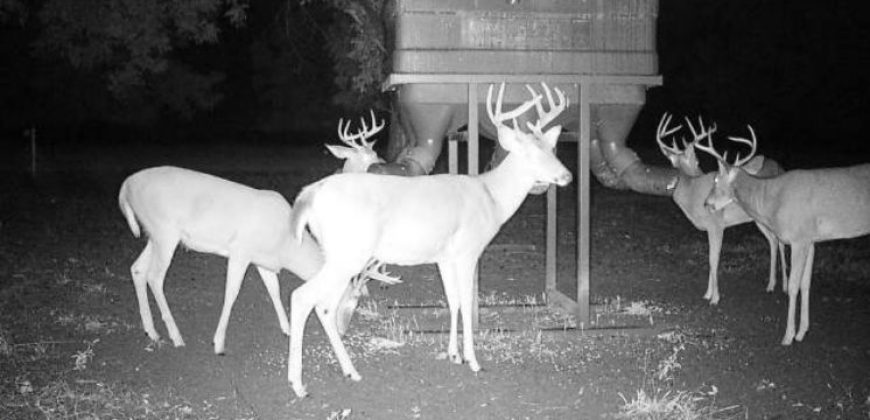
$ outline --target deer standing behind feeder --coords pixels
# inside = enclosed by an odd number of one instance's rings
[[[224,301],[213,341],[215,354],[224,354],[226,330],[231,310],[239,292],[247,267],[251,264],[255,265],[271,299],[282,331],[289,336],[290,328],[286,313],[280,299],[277,273],[284,268],[306,281],[314,277],[323,265],[323,256],[317,244],[307,232],[296,238],[290,228],[291,206],[282,195],[274,191],[260,190],[208,174],[178,167],[164,166],[144,169],[128,177],[121,186],[118,199],[120,208],[134,236],[139,237],[144,229],[148,237],[145,247],[131,268],[143,328],[150,339],[157,342],[160,338],[154,326],[146,287],[151,290],[173,345],[179,347],[185,344],[167,303],[163,288],[166,273],[179,243],[192,250],[228,258]],[[361,269],[343,291],[335,327],[343,334],[346,330],[368,278],[393,281],[378,264],[369,264]],[[351,137],[363,142],[382,128],[383,123],[370,129],[363,124],[364,128]],[[370,155],[359,150],[360,158],[348,153],[347,160],[356,164],[349,169],[366,170],[358,163],[371,160]],[[342,133],[340,120],[339,131],[342,140],[347,136],[348,124]]]
[[[705,207],[705,201],[714,184],[715,172],[705,174],[701,170],[695,151],[695,145],[705,137],[711,137],[717,130],[716,125],[706,128],[699,117],[699,131],[695,130],[690,120],[686,118],[686,123],[694,139],[687,143],[683,140],[683,149],[678,148],[675,141],[670,145],[665,144],[664,139],[682,128],[681,124],[669,130],[671,115],[664,113],[657,129],[656,140],[662,153],[679,173],[667,187],[673,191],[672,198],[690,222],[699,230],[707,232],[709,269],[707,290],[703,297],[712,305],[716,305],[720,298],[718,286],[718,267],[725,228],[749,222],[754,220],[737,204],[726,205],[721,211],[711,212]],[[755,222],[759,229],[768,241],[770,250],[770,265],[767,292],[773,291],[776,283],[776,263],[778,249],[782,268],[782,291],[787,292],[787,280],[784,244],[777,239],[775,234],[769,230],[762,224]],[[747,165],[747,170],[757,177],[771,177],[783,173],[782,167],[772,159],[760,155],[753,157]]]
[[[800,170],[792,170],[774,178],[760,178],[752,175],[743,167],[751,161],[757,147],[757,140],[752,126],[748,126],[752,139],[729,137],[732,141],[750,146],[751,152],[743,159],[738,155],[734,163],[728,163],[727,154],[721,155],[713,147],[712,139],[706,144],[698,144],[697,148],[716,158],[719,166],[713,188],[706,200],[706,205],[713,211],[718,211],[733,203],[737,204],[758,223],[775,233],[780,240],[791,246],[791,260],[788,287],[789,302],[786,329],[781,344],[790,345],[794,340],[802,341],[809,327],[809,303],[815,244],[822,241],[853,238],[870,234],[870,164],[831,168]],[[801,297],[800,327],[795,332],[795,316],[798,291]]]

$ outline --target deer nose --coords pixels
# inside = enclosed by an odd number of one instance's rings
[[[559,186],[565,186],[571,183],[573,177],[571,173],[572,172],[566,171],[565,172],[557,177],[555,181],[555,184]]]

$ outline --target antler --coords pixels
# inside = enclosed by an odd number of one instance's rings
[[[727,150],[724,154],[719,154],[714,148],[712,142],[712,131],[707,134],[708,144],[702,144],[699,140],[695,141],[695,147],[699,150],[704,151],[718,160],[731,166],[739,167],[743,165],[753,158],[757,149],[757,140],[754,131],[750,125],[747,125],[752,136],[751,140],[743,138],[729,136],[728,139],[739,143],[750,145],[751,149],[749,154],[742,159],[738,153],[734,163],[728,163],[728,155]]]
[[[749,130],[752,137],[752,139],[750,140],[743,138],[729,136],[728,139],[737,142],[746,144],[751,147],[751,151],[745,158],[741,159],[739,153],[737,154],[737,158],[733,166],[741,166],[746,163],[753,158],[756,152],[757,148],[757,140],[753,128],[747,124]]]
[[[500,85],[494,111],[492,107],[492,95],[493,85],[489,86],[487,94],[487,110],[490,120],[497,129],[504,126],[503,122],[509,120],[513,120],[514,124],[514,129],[516,129],[516,118],[527,111],[534,106],[539,104],[542,98],[541,96],[532,91],[532,99],[525,102],[512,111],[506,112],[501,111],[505,85],[504,81]]]
[[[338,126],[338,134],[339,138],[342,142],[355,149],[371,149],[375,141],[367,142],[365,140],[382,130],[385,126],[385,121],[382,120],[380,124],[377,123],[373,110],[370,110],[372,123],[372,128],[368,127],[364,118],[361,119],[362,128],[353,134],[348,133],[351,123],[350,119],[345,126],[344,120],[340,119]]]
[[[569,101],[564,94],[558,87],[554,88],[556,95],[559,100],[558,105],[554,102],[552,94],[549,88],[545,82],[540,82],[548,100],[549,111],[545,112],[540,100],[535,102],[535,108],[538,115],[538,119],[534,124],[527,123],[530,130],[537,134],[539,134],[545,125],[549,123],[557,117],[562,112],[568,107]],[[540,98],[540,95],[529,85],[525,85],[534,98]]]
[[[659,123],[656,134],[656,140],[662,152],[667,158],[669,154],[678,155],[683,151],[672,145],[670,146],[666,144],[663,139],[668,136],[680,130],[682,126],[680,125],[672,129],[668,129],[668,126],[671,120],[672,115],[666,112],[663,115]]]
[[[363,277],[384,282],[384,283],[394,285],[402,282],[401,277],[399,276],[395,276],[388,272],[386,270],[385,264],[373,258],[369,260],[364,269],[361,273]]]
[[[701,116],[699,114],[698,118],[698,122],[701,128],[700,133],[695,130],[689,118],[688,117],[684,117],[688,127],[692,134],[694,138],[690,144],[697,144],[702,138],[707,137],[712,138],[712,134],[717,131],[717,126],[714,122],[710,128],[705,127]],[[688,146],[684,142],[684,148]]]

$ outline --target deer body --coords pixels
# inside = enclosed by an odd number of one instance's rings
[[[870,163],[851,167],[788,171],[780,177],[767,180],[760,180],[743,171],[737,172],[731,184],[734,190],[734,200],[760,223],[772,229],[786,243],[811,241],[816,242],[857,237],[870,233]]]
[[[719,169],[714,188],[705,202],[714,211],[734,202],[755,220],[776,234],[780,240],[791,246],[791,270],[788,282],[789,303],[786,331],[781,344],[790,345],[794,340],[802,341],[809,327],[809,300],[815,243],[828,240],[852,238],[870,234],[870,163],[848,167],[807,170],[793,170],[776,177],[764,179],[752,176],[742,168],[748,159],[739,159],[732,165],[709,147],[707,151],[719,160]],[[795,317],[798,291],[801,297],[800,328],[795,332]],[[729,139],[751,145],[754,153],[756,143],[754,132],[751,140],[730,137]]]
[[[498,100],[498,117],[489,109],[490,117],[499,128],[499,142],[510,153],[497,168],[477,176],[451,175],[447,174],[413,178],[370,174],[335,174],[304,188],[296,199],[291,228],[299,235],[308,227],[321,246],[325,260],[323,269],[310,281],[295,290],[291,298],[291,329],[288,363],[288,379],[297,396],[304,397],[306,392],[302,382],[302,342],[305,320],[313,308],[318,316],[335,352],[343,373],[352,380],[361,380],[331,320],[338,297],[349,276],[358,271],[372,257],[381,262],[405,265],[436,263],[440,272],[451,316],[448,356],[452,362],[462,363],[458,348],[458,314],[463,314],[463,358],[476,373],[480,368],[473,347],[472,311],[474,270],[481,254],[505,221],[513,215],[533,186],[543,183],[567,185],[572,176],[553,154],[560,126],[541,133],[540,128],[563,110],[566,103],[560,90],[561,107],[555,107],[547,90],[552,110],[533,127],[534,136],[500,125],[501,121],[512,118],[538,104],[534,99],[506,116],[500,114],[503,85]]]
[[[665,113],[659,125],[657,139],[661,151],[678,171],[676,179],[671,183],[673,190],[672,198],[690,222],[699,230],[707,232],[709,269],[707,289],[703,297],[713,305],[718,304],[720,297],[718,289],[718,268],[725,228],[749,222],[753,220],[741,207],[735,204],[729,205],[716,212],[710,212],[705,206],[705,201],[715,182],[715,172],[705,174],[701,171],[695,151],[695,143],[707,136],[712,136],[716,129],[715,125],[707,130],[701,120],[701,132],[696,132],[689,119],[685,120],[695,138],[681,150],[675,147],[664,144],[663,137],[679,129],[668,130],[669,115]],[[773,291],[776,282],[777,249],[782,263],[783,291],[786,291],[786,275],[784,246],[775,235],[762,225],[757,223],[759,229],[768,241],[770,249],[770,265],[767,292]],[[782,167],[772,159],[757,156],[747,164],[747,169],[762,177],[774,176],[783,172]]]
[[[691,176],[684,173],[680,174],[672,198],[684,214],[697,229],[707,232],[709,265],[708,286],[704,298],[709,300],[711,305],[717,304],[720,298],[718,290],[718,267],[725,228],[754,221],[740,206],[735,204],[729,205],[718,212],[709,212],[704,204],[707,196],[714,186],[715,172],[696,176]],[[769,281],[766,288],[768,292],[773,291],[776,282],[777,249],[782,263],[783,291],[786,291],[786,271],[784,258],[784,246],[771,231],[758,222],[756,224],[769,243],[770,255]],[[758,176],[769,176],[782,172],[782,168],[776,163],[769,159],[765,159],[765,166],[758,172]]]
[[[139,237],[143,228],[149,237],[146,247],[131,267],[143,328],[153,341],[160,340],[154,327],[146,287],[150,287],[157,303],[171,340],[176,347],[185,345],[168,305],[163,290],[165,275],[179,242],[191,250],[227,257],[228,261],[224,304],[213,341],[216,355],[224,352],[226,330],[230,314],[248,266],[255,265],[266,287],[284,333],[289,335],[290,328],[286,313],[280,299],[277,273],[285,268],[307,282],[322,268],[324,260],[318,245],[306,231],[297,239],[290,230],[291,207],[282,195],[274,191],[260,190],[204,173],[171,166],[144,169],[128,177],[121,186],[118,199],[120,208],[134,236]],[[352,135],[349,131],[350,122],[345,126],[340,119],[338,134],[341,140],[354,147],[343,150],[342,158],[346,160],[344,171],[364,171],[379,158],[372,149],[373,143],[364,140],[384,128],[384,123],[377,124],[373,112],[371,129],[362,121],[363,128]],[[347,328],[368,278],[395,282],[374,266],[368,266],[354,275],[354,283],[343,290],[336,320],[336,328],[342,335]]]
[[[357,257],[365,262],[369,257],[388,263],[404,265],[435,263],[461,255],[482,251],[504,223],[516,210],[532,186],[532,182],[499,191],[497,183],[500,178],[492,172],[506,172],[509,161],[483,176],[439,175],[415,178],[369,174],[339,174],[331,176],[303,190],[296,201],[297,211],[294,215],[297,232],[308,222],[325,251],[338,248],[328,242],[334,238],[342,240],[342,232],[357,232],[371,238],[364,251],[369,254]],[[329,213],[328,221],[316,216]]]
[[[312,278],[324,263],[318,245],[308,235],[300,240],[292,236],[289,226],[291,207],[278,192],[259,190],[210,175],[177,167],[166,166],[146,169],[133,174],[123,182],[119,195],[119,205],[134,236],[139,237],[143,229],[149,237],[146,246],[131,268],[143,326],[149,337],[155,341],[160,338],[154,327],[147,296],[146,285],[150,286],[174,346],[183,346],[184,342],[172,316],[163,292],[163,282],[175,250],[179,243],[195,251],[219,255],[228,258],[225,300],[214,339],[215,353],[222,354],[229,315],[248,265],[253,264],[257,267],[275,308],[282,331],[289,334],[289,324],[279,296],[277,274],[283,267],[304,279]]]

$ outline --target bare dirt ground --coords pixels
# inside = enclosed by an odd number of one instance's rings
[[[572,320],[534,304],[542,303],[544,252],[544,199],[532,195],[482,258],[480,290],[485,307],[475,345],[485,370],[477,374],[446,361],[446,319],[438,276],[433,266],[391,267],[406,283],[385,289],[373,287],[371,299],[364,300],[345,341],[364,380],[356,384],[343,379],[316,317],[310,318],[305,337],[304,378],[312,396],[297,401],[286,383],[287,339],[281,334],[268,297],[254,270],[249,270],[228,328],[226,356],[214,356],[211,342],[223,297],[225,259],[179,249],[166,279],[166,295],[188,346],[149,343],[141,328],[128,268],[145,244],[131,236],[116,206],[117,189],[125,176],[142,167],[169,163],[200,169],[261,188],[277,189],[292,199],[300,187],[330,173],[340,165],[317,147],[233,150],[221,145],[203,148],[162,150],[159,154],[136,149],[94,151],[57,162],[35,180],[20,172],[5,172],[0,183],[0,418],[385,419],[795,418],[870,418],[870,238],[818,245],[812,291],[812,327],[803,343],[781,347],[787,301],[782,291],[767,293],[767,243],[752,225],[727,230],[720,270],[721,304],[712,308],[701,298],[707,284],[706,235],[693,229],[670,199],[594,187],[592,193],[592,294],[603,328],[613,321],[618,328],[572,329]],[[560,193],[560,287],[573,294],[574,186]],[[683,407],[689,414],[654,417],[629,411],[651,400]],[[286,272],[281,275],[283,301],[300,280]],[[158,331],[165,333],[153,303]],[[419,304],[430,309],[400,309]]]

